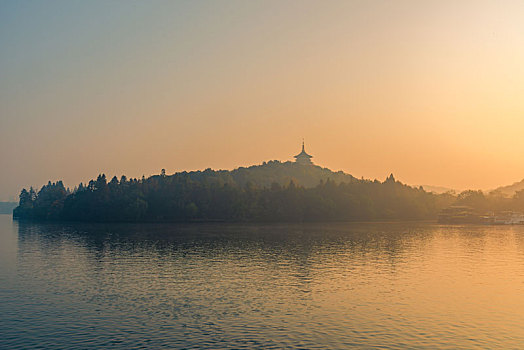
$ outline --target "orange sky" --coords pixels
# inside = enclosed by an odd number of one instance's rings
[[[407,184],[430,184],[460,189],[473,188],[489,189],[524,179],[524,43],[524,1],[377,1],[149,2],[113,1],[22,3],[14,1],[0,4],[0,201],[17,195],[21,187],[62,179],[71,186],[100,174],[136,177],[158,173],[210,168],[225,169],[260,163],[269,159],[290,160],[299,150],[302,136],[315,163],[359,177],[384,179],[390,172]]]

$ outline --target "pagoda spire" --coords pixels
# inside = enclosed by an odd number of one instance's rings
[[[312,156],[306,153],[305,149],[305,145],[304,138],[302,144],[302,149],[301,153],[293,157],[296,159],[296,163],[298,163],[304,165],[308,165],[312,164],[311,160]]]

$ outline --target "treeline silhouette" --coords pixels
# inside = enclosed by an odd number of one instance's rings
[[[487,193],[485,193],[479,190],[466,190],[458,195],[453,205],[468,207],[479,213],[494,213],[506,211],[515,211],[524,212],[524,190],[517,191],[511,196],[499,190],[497,190]]]
[[[357,179],[350,175],[312,165],[304,166],[289,162],[272,161],[262,165],[228,171],[215,171],[211,170],[177,173],[168,177],[163,170],[160,175],[140,179],[112,178],[109,182],[103,173],[86,185],[81,184],[72,190],[66,189],[62,181],[48,183],[37,192],[33,188],[21,190],[19,206],[13,211],[14,217],[21,219],[87,221],[107,222],[118,221],[184,222],[203,221],[340,221],[407,220],[435,219],[442,208],[448,206],[457,199],[451,194],[435,194],[399,183],[391,174],[384,182]]]

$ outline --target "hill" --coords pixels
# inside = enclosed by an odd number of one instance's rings
[[[493,191],[493,192],[502,194],[509,197],[513,196],[516,192],[523,190],[524,190],[524,179],[522,180],[514,183],[510,185],[504,186],[499,187]]]
[[[454,193],[457,191],[451,188],[439,186],[425,185],[421,185],[425,191],[430,192],[436,193],[437,194],[450,193]]]
[[[13,213],[13,209],[19,204],[15,202],[0,202],[0,214],[11,214]]]
[[[265,162],[261,165],[256,165],[248,167],[241,167],[231,171],[219,171],[214,173],[230,175],[234,183],[240,186],[244,186],[250,182],[261,187],[268,187],[275,183],[282,185],[286,185],[293,181],[296,185],[308,188],[317,186],[321,181],[324,182],[330,180],[338,184],[344,182],[349,183],[357,180],[356,178],[341,171],[335,172],[327,168],[323,168],[313,164],[305,166],[294,162],[281,162],[273,159],[273,161]],[[193,172],[189,174],[194,178],[201,172]],[[207,174],[214,171],[209,169],[202,173]]]
[[[393,220],[421,220],[436,219],[439,211],[453,201],[454,197],[448,194],[438,195],[399,183],[391,174],[384,182],[357,179],[351,175],[308,164],[272,161],[260,165],[232,170],[180,172],[172,175],[162,174],[140,179],[113,178],[108,182],[104,174],[84,185],[80,184],[73,190],[66,189],[61,181],[49,182],[38,191],[23,189],[20,195],[20,202],[14,213],[14,217],[20,219],[90,221],[104,222],[109,221],[143,221],[152,222],[175,221],[331,221]]]

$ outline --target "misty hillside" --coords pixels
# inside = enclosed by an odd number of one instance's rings
[[[441,186],[425,185],[421,185],[425,191],[430,192],[432,192],[438,194],[448,193],[452,193],[456,192],[454,189],[446,187]]]
[[[12,214],[13,210],[18,204],[19,203],[13,202],[0,202],[0,214]]]
[[[358,181],[354,176],[345,173],[341,171],[335,172],[329,169],[314,165],[303,166],[294,162],[282,162],[274,160],[262,163],[261,165],[255,165],[247,167],[240,167],[231,171],[227,170],[216,170],[208,169],[201,171],[181,172],[168,176],[178,178],[186,178],[189,180],[200,183],[217,184],[228,184],[243,187],[249,184],[263,188],[269,188],[272,184],[276,183],[282,186],[287,185],[292,181],[296,185],[308,188],[316,187],[321,181],[325,183],[328,179],[336,183],[346,183]]]
[[[503,186],[502,186],[494,190],[494,192],[499,192],[507,196],[512,196],[517,192],[523,190],[524,190],[524,179],[511,185]]]
[[[113,178],[109,181],[103,173],[86,185],[80,184],[72,190],[66,189],[62,181],[50,182],[37,191],[33,188],[21,190],[19,206],[13,212],[14,217],[20,219],[81,221],[105,222],[110,221],[184,222],[199,221],[331,221],[422,220],[436,219],[440,210],[455,201],[455,197],[448,195],[438,195],[399,183],[391,174],[384,182],[357,179],[350,175],[313,165],[304,165],[288,162],[271,161],[260,165],[232,170],[179,172],[169,176],[164,173],[141,179]]]
[[[292,162],[282,162],[276,161],[265,162],[261,165],[256,165],[248,167],[241,167],[231,171],[215,171],[215,173],[222,174],[228,174],[236,185],[244,186],[250,182],[259,187],[270,187],[273,183],[277,183],[281,185],[287,185],[292,181],[297,185],[307,188],[315,187],[322,181],[330,180],[336,183],[349,182],[354,182],[356,178],[341,171],[335,172],[327,168],[323,168],[315,165],[305,166]],[[213,172],[212,170],[205,170],[202,174]],[[191,177],[196,177],[197,172],[193,172]]]

